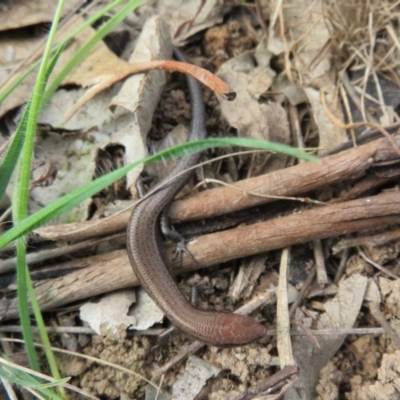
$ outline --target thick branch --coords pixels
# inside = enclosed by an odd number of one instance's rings
[[[273,201],[274,199],[258,196],[250,193],[256,193],[262,196],[291,196],[308,192],[322,186],[361,176],[376,162],[383,160],[398,159],[398,155],[387,139],[380,139],[362,146],[323,158],[321,164],[306,163],[258,177],[236,182],[235,185],[239,190],[225,186],[208,190],[174,201],[169,210],[169,215],[174,223],[222,215]],[[45,238],[52,240],[82,240],[94,236],[110,234],[125,229],[132,210],[103,221],[91,221],[38,228],[35,232]],[[400,135],[393,138],[396,143],[400,148]]]
[[[317,239],[322,239],[356,231],[400,223],[400,192],[393,192],[357,200],[306,210],[301,213],[207,235],[198,238],[187,245],[199,264],[194,265],[193,261],[185,255],[180,273],[263,252]],[[134,275],[125,251],[118,251],[112,253],[70,262],[51,268],[52,274],[56,270],[60,271],[61,277],[42,279],[46,271],[33,272],[32,276],[39,302],[44,311],[78,300],[119,289],[138,285],[137,279]],[[10,318],[18,315],[16,300],[6,296],[11,300],[0,302],[0,315]],[[172,246],[168,246],[167,253],[172,255]]]

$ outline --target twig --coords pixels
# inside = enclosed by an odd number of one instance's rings
[[[343,252],[339,265],[334,278],[334,284],[337,285],[338,285],[340,280],[342,276],[348,260],[350,251],[349,252],[349,248],[346,248]]]
[[[382,246],[392,241],[400,239],[400,229],[394,229],[396,230],[382,232],[375,235],[362,236],[353,238],[347,237],[334,246],[333,246],[332,250],[333,256],[341,251],[350,247],[365,246],[374,247],[378,246]]]
[[[277,301],[277,329],[278,333],[277,340],[277,346],[279,355],[279,359],[281,367],[292,365],[295,365],[292,348],[290,334],[290,320],[288,308],[288,273],[290,261],[290,248],[285,248],[282,252],[279,273],[279,281]]]
[[[262,394],[266,395],[272,393],[272,391],[277,389],[283,385],[287,379],[299,372],[297,366],[292,365],[290,366],[286,366],[276,373],[253,387],[241,393],[237,396],[232,399],[235,400],[249,400],[253,398]]]
[[[325,262],[325,258],[323,253],[322,244],[321,240],[316,240],[312,242],[314,243],[313,244],[315,263],[317,276],[317,281],[320,286],[324,286],[329,283],[329,279],[326,271]]]
[[[292,318],[295,312],[303,298],[305,297],[306,293],[311,285],[314,278],[316,274],[316,269],[314,265],[309,273],[307,278],[303,284],[303,285],[296,299],[292,304],[290,308],[289,313],[290,318]]]
[[[394,275],[391,271],[384,267],[376,263],[368,257],[366,255],[361,249],[361,248],[358,247],[358,251],[360,255],[365,261],[373,266],[382,272],[388,275],[393,278],[397,279],[400,277],[395,274]]]
[[[46,260],[52,259],[69,254],[72,254],[78,251],[85,249],[89,247],[98,245],[105,242],[109,242],[118,239],[127,237],[125,233],[121,233],[119,234],[113,235],[102,238],[97,239],[93,239],[81,242],[71,245],[67,245],[60,247],[52,249],[48,249],[41,251],[27,254],[26,260],[27,264],[31,267],[35,264],[39,263]],[[0,275],[14,270],[16,265],[16,257],[12,257],[4,260],[0,260]]]

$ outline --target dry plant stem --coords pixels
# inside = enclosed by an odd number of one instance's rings
[[[349,259],[350,250],[349,248],[345,248],[341,257],[339,266],[336,272],[334,279],[334,284],[337,285],[338,285],[345,269],[347,265],[348,257]]]
[[[337,328],[330,329],[310,330],[308,331],[314,336],[328,336],[345,335],[343,336],[350,335],[373,335],[382,334],[386,332],[383,328],[379,327],[380,328],[351,328],[347,329]],[[291,336],[309,336],[302,331],[296,330],[291,330],[290,333]],[[267,336],[273,336],[277,335],[276,329],[267,331]]]
[[[322,244],[321,240],[316,240],[313,242],[313,246],[315,262],[317,275],[317,280],[318,284],[322,287],[328,284],[329,280],[326,269],[325,264],[325,258],[323,252]]]
[[[248,389],[232,399],[235,400],[249,400],[253,398],[262,394],[271,394],[273,389],[281,387],[281,383],[283,385],[287,379],[298,373],[298,369],[297,366],[286,366],[273,375],[265,379],[265,380],[251,388]]]
[[[289,317],[292,318],[296,310],[301,302],[304,298],[313,281],[316,274],[316,270],[315,266],[314,266],[309,273],[307,278],[304,282],[299,294],[295,301],[292,304],[289,310]]]
[[[96,246],[102,243],[106,242],[108,243],[114,240],[119,239],[125,238],[125,234],[120,233],[120,234],[113,235],[98,239],[93,239],[81,242],[71,245],[67,245],[60,247],[52,249],[48,249],[41,251],[27,254],[26,260],[31,269],[33,265],[41,262],[47,260],[62,256],[69,254],[73,254],[78,251],[85,249],[92,246]],[[17,257],[13,257],[4,260],[0,260],[0,274],[2,274],[15,270],[16,263]]]
[[[168,371],[175,365],[179,363],[190,355],[194,354],[206,345],[198,341],[194,341],[172,358],[166,363],[161,367],[153,373],[152,378],[153,380],[160,377]]]
[[[389,182],[397,179],[398,177],[393,176],[391,177],[379,177],[375,175],[371,175],[366,177],[352,186],[349,191],[345,193],[339,197],[331,200],[330,203],[339,203],[344,201],[348,201],[358,197],[364,193],[373,189],[381,186]]]
[[[182,267],[175,268],[175,273],[183,273],[243,257],[318,239],[326,238],[367,229],[375,228],[378,223],[380,227],[400,222],[400,192],[394,192],[334,205],[307,210],[301,213],[207,235],[198,238],[188,244],[188,249],[197,261],[195,265],[191,257],[184,255],[182,261]],[[39,303],[42,309],[46,310],[75,301],[119,289],[139,285],[133,273],[124,250],[69,262],[62,265],[64,277],[44,279],[42,271],[37,277],[34,271],[32,275]],[[16,300],[7,295],[5,300],[0,303],[0,315],[7,319],[18,316]],[[172,261],[174,245],[166,246],[166,253]],[[66,274],[68,267],[72,272]]]
[[[5,336],[3,333],[2,331],[0,334],[0,342],[3,353],[9,356],[13,353],[13,347],[11,343],[5,340],[2,340],[6,338],[6,334]]]
[[[16,366],[14,363],[7,360],[1,357],[0,356],[2,366],[7,366],[13,368],[17,368],[17,369],[35,377],[41,378],[45,382],[54,382],[57,381],[53,378],[44,374],[32,370],[28,368],[26,368],[20,365]],[[74,386],[67,383],[62,383],[65,388],[77,393],[81,394],[83,396],[88,397],[86,398],[97,400],[98,398],[93,396],[86,392],[82,390],[81,390]]]
[[[308,330],[308,333],[298,329],[290,329],[290,336],[309,336],[310,334],[313,336],[318,336],[355,335],[375,335],[384,334],[385,330],[381,327],[375,327],[371,328],[336,328],[316,330]],[[133,335],[137,335],[158,336],[164,329],[149,329],[144,331],[135,331]],[[267,338],[277,336],[277,330],[276,329],[272,330],[267,330],[266,340]]]
[[[78,222],[41,227],[34,231],[38,236],[46,240],[61,241],[78,241],[87,239],[98,236],[103,236],[105,235],[123,231],[126,229],[128,219],[132,212],[131,207],[127,210],[112,217],[105,218],[101,220]]]
[[[96,331],[92,329],[87,327],[67,326],[66,327],[46,327],[46,332],[51,333],[58,333],[81,334],[86,334],[97,335]],[[21,326],[17,325],[4,325],[0,327],[0,332],[9,332],[18,333],[22,332]],[[39,332],[38,328],[32,327],[33,332]]]
[[[374,235],[358,237],[354,238],[349,237],[342,240],[332,248],[332,253],[334,255],[345,249],[352,247],[363,246],[373,247],[378,246],[382,246],[395,240],[400,239],[400,229],[395,229],[397,230],[387,231]]]
[[[396,346],[400,349],[400,339],[396,332],[395,331],[386,319],[382,312],[380,311],[378,303],[374,302],[371,302],[369,306],[372,314],[376,320],[382,327],[385,331],[388,336],[389,336]]]
[[[288,273],[290,261],[290,248],[285,248],[282,252],[279,273],[279,281],[277,303],[277,329],[278,333],[277,338],[277,346],[279,355],[279,359],[281,367],[295,365],[295,363],[292,350],[290,334],[290,320],[288,308],[288,289],[287,285],[288,281]]]
[[[289,105],[289,119],[292,136],[294,140],[295,147],[299,149],[304,149],[304,142],[302,132],[300,125],[298,111],[297,107]],[[305,162],[305,160],[299,160],[299,164]]]
[[[319,343],[313,335],[310,329],[303,324],[298,320],[295,321],[295,322],[298,327],[298,329],[304,332],[306,336],[310,339],[311,342],[318,351],[319,349],[320,351],[321,347]]]
[[[268,29],[265,23],[265,20],[263,14],[262,5],[260,0],[256,0],[255,2],[257,18],[260,25],[262,29],[263,33],[265,37],[264,38],[265,42],[268,38]]]
[[[5,393],[8,395],[8,399],[11,400],[18,400],[18,398],[15,392],[11,383],[7,380],[3,378],[1,378],[1,382],[3,386]]]
[[[302,243],[317,239],[321,239],[370,228],[390,224],[397,224],[400,220],[400,210],[398,206],[400,199],[400,192],[394,192],[329,206],[310,209],[296,214],[233,229],[203,236],[188,244],[188,248],[193,254],[200,265],[207,265],[211,262],[215,264],[279,248],[287,247],[296,243]],[[184,265],[191,263],[188,256],[184,255]]]
[[[313,336],[336,335],[374,335],[386,333],[385,329],[380,327],[381,328],[357,328],[343,329],[339,328],[335,329],[309,330],[309,331]],[[97,334],[92,328],[71,326],[71,327],[66,326],[64,327],[46,327],[46,331],[50,333],[59,333],[82,334]],[[133,331],[133,335],[138,336],[158,336],[166,330],[159,328],[161,329],[149,329],[141,331]],[[0,333],[4,332],[9,333],[19,333],[23,331],[19,325],[4,325],[0,327]],[[306,336],[309,334],[297,329],[289,331],[291,336]],[[276,336],[278,332],[275,330],[267,330],[267,337]],[[7,339],[0,336],[0,341],[5,343]],[[33,327],[34,332],[36,332],[38,328]],[[203,346],[204,344],[197,342]],[[185,358],[185,355],[181,356]]]
[[[360,248],[358,248],[358,252],[359,254],[365,261],[373,266],[385,274],[386,274],[395,279],[398,279],[399,277],[386,268],[376,263],[368,257],[366,255]]]
[[[366,115],[367,122],[368,121],[372,123],[377,124],[378,124],[378,120],[377,122],[366,110],[364,110],[360,102],[360,98],[359,97],[355,91],[351,83],[346,71],[342,71],[339,75],[345,88],[347,93],[360,112],[361,113]]]
[[[351,124],[353,124],[353,117],[352,115],[350,106],[346,92],[342,83],[339,83],[339,91],[341,99],[343,103],[343,107],[345,112],[346,112],[346,120]],[[356,136],[354,128],[350,129],[350,136],[353,143],[354,148],[355,147],[357,146],[356,141]]]
[[[0,224],[2,224],[6,222],[6,221],[10,216],[12,211],[12,207],[11,206],[7,208],[0,217]]]

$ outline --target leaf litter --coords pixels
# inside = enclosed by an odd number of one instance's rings
[[[295,122],[302,127],[302,146],[313,147],[322,152],[355,137],[357,128],[344,131],[345,123],[361,122],[388,125],[398,122],[399,91],[392,88],[397,85],[399,50],[395,20],[396,2],[344,2],[312,1],[292,1],[262,1],[246,4],[224,4],[220,2],[187,1],[184,7],[175,2],[149,1],[132,20],[141,27],[156,12],[170,25],[171,34],[176,44],[189,44],[191,60],[203,65],[211,65],[239,93],[236,103],[216,102],[206,90],[204,96],[209,108],[208,130],[291,143]],[[397,334],[398,280],[374,269],[374,264],[383,265],[398,276],[398,242],[378,247],[362,246],[373,264],[365,260],[355,248],[349,257],[343,249],[334,257],[328,253],[335,239],[328,239],[323,244],[328,279],[333,279],[338,263],[344,263],[344,275],[337,278],[336,294],[324,295],[324,289],[313,283],[309,292],[320,290],[320,297],[304,300],[294,313],[294,320],[304,336],[289,336],[291,326],[287,325],[281,333],[292,342],[294,359],[299,369],[298,378],[285,388],[285,398],[303,398],[398,399],[398,350],[389,337],[383,334],[362,336],[335,334],[335,329],[378,326],[367,304],[383,302],[385,316]],[[40,118],[41,132],[36,154],[38,160],[54,162],[59,172],[51,187],[34,189],[31,202],[32,212],[66,192],[91,180],[100,169],[96,163],[100,151],[116,143],[123,147],[126,163],[141,158],[147,153],[147,136],[157,136],[150,122],[164,86],[174,86],[177,82],[165,83],[164,72],[154,71],[150,74],[135,76],[99,94],[82,107],[67,123],[61,123],[66,110],[84,96],[82,89],[62,89],[57,92]],[[163,389],[174,388],[189,398],[236,398],[277,370],[282,362],[276,355],[276,344],[273,338],[268,345],[255,344],[242,349],[207,349],[197,354],[203,359],[189,358],[185,367],[181,362],[169,370],[161,384]],[[152,348],[154,342],[145,336],[127,336],[127,309],[132,300],[128,296],[113,304],[116,327],[125,320],[122,330],[112,333],[112,339],[94,335],[91,344],[82,351],[119,363],[150,376],[188,341],[184,337],[172,336],[167,347]],[[88,364],[75,372],[74,381],[94,394],[115,398],[121,395],[137,398],[144,397],[144,388],[139,381],[119,377],[111,369]],[[223,166],[202,172],[225,181],[233,174],[243,178],[273,171],[290,165],[291,160],[278,154],[255,157],[244,156],[226,173]],[[137,62],[139,51],[144,58],[169,59],[172,44],[159,19],[155,18],[148,23],[132,57]],[[91,81],[86,80],[107,69],[127,64],[101,43],[80,68],[68,77],[65,83],[86,87]],[[227,310],[233,308],[232,299],[222,290],[230,286],[230,280],[224,276],[206,281],[202,290],[208,299],[199,305]],[[30,84],[28,80],[0,106],[0,114],[5,117],[25,101]],[[67,221],[84,221],[92,215],[91,203],[87,202],[77,211],[66,217]],[[12,41],[3,43],[6,62],[25,57]],[[261,315],[271,329],[276,325],[276,315],[270,302]],[[212,372],[213,380],[196,380],[197,367],[193,359]],[[258,270],[255,278],[248,283],[256,292],[270,285],[256,285],[267,278]],[[268,255],[268,266],[279,270],[280,254],[276,250]],[[329,200],[346,188],[337,185],[325,190],[323,196]],[[300,255],[311,261],[303,264],[304,273],[309,274],[312,258],[306,248]],[[331,335],[312,337],[314,329],[332,329]],[[128,176],[128,188],[135,182],[141,171],[137,171]],[[149,317],[146,328],[159,322],[159,318]],[[188,295],[189,287],[185,278],[180,285]],[[294,283],[300,293],[305,280]],[[379,229],[375,232],[361,232],[364,236],[382,233]],[[263,37],[265,20],[270,37]],[[241,292],[246,290],[246,281],[241,278]],[[65,59],[75,50],[66,48]],[[72,372],[63,359],[64,371]],[[101,323],[109,324],[111,319],[107,317]],[[97,305],[101,313],[103,298]],[[262,10],[263,24],[257,8]],[[384,86],[384,79],[393,84]],[[245,267],[248,260],[238,264]],[[294,267],[294,259],[288,265]]]

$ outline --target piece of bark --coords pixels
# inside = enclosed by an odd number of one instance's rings
[[[393,192],[343,203],[310,209],[297,214],[287,216],[200,237],[187,244],[198,264],[195,264],[190,256],[183,254],[182,267],[175,267],[175,273],[181,273],[202,268],[243,257],[304,242],[340,235],[351,232],[400,223],[400,192]],[[56,278],[43,278],[47,270],[41,270],[32,274],[38,301],[44,311],[75,301],[119,289],[138,285],[138,281],[132,270],[125,249],[111,253],[65,263],[56,268],[64,276]],[[6,300],[0,303],[0,317],[9,318],[18,316],[17,304],[13,293],[7,293]],[[172,260],[174,245],[166,246],[166,252]]]

